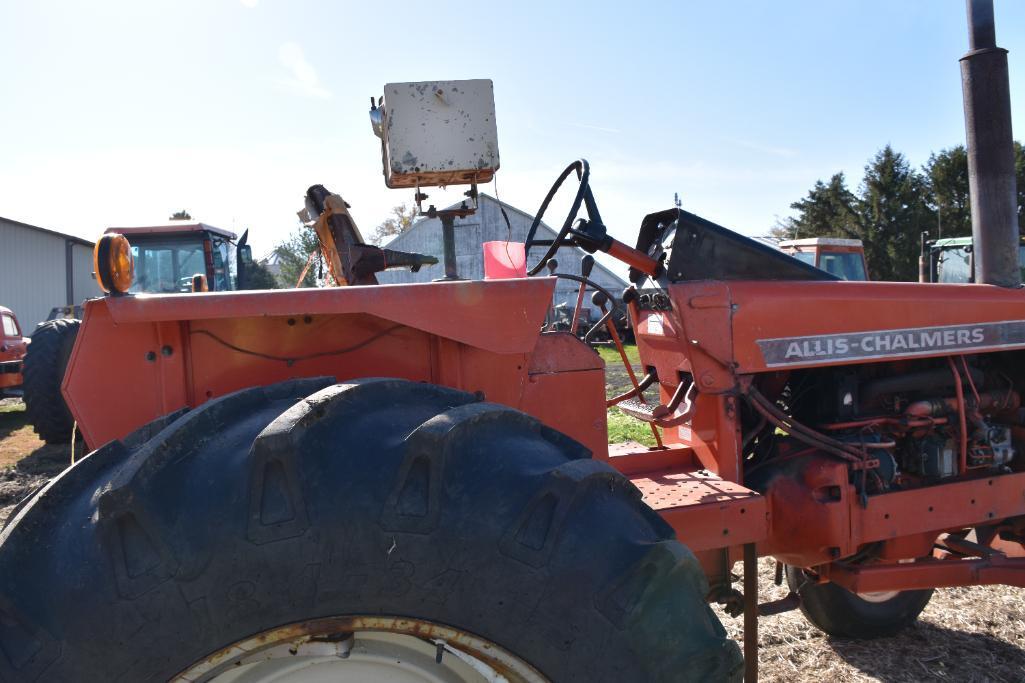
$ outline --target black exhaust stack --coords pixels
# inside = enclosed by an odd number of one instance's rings
[[[974,249],[975,282],[1007,287],[1020,287],[1022,283],[1018,257],[1017,199],[1011,121],[1007,50],[996,47],[993,0],[967,0],[970,45],[968,53],[960,59],[963,89]]]

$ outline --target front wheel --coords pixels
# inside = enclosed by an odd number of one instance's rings
[[[741,656],[703,599],[708,589],[701,567],[625,479],[575,442],[517,411],[447,388],[395,379],[347,381],[307,379],[237,392],[157,421],[124,440],[104,446],[65,471],[21,509],[0,540],[0,680],[150,681],[463,680],[556,681],[638,681],[735,680],[741,675]]]
[[[801,597],[801,611],[810,622],[831,636],[856,639],[868,639],[895,635],[915,622],[928,603],[933,593],[932,589],[855,594],[833,583],[818,584],[811,580],[801,568],[787,566],[786,573],[789,589]]]
[[[23,395],[27,416],[39,438],[49,444],[62,444],[70,441],[74,427],[74,420],[61,393],[61,385],[81,323],[78,319],[57,319],[41,323],[32,334],[23,363]]]

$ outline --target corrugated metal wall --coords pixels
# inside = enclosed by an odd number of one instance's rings
[[[30,334],[38,322],[45,320],[53,307],[80,303],[87,297],[97,296],[101,293],[91,276],[92,266],[92,248],[75,239],[37,229],[0,218],[0,304],[13,309],[25,334]],[[71,265],[70,280],[73,296],[69,302],[69,261]]]
[[[77,243],[72,243],[72,269],[73,303],[79,304],[87,298],[100,297],[102,293],[93,275],[93,247]]]
[[[456,250],[459,276],[468,279],[483,279],[483,261],[482,242],[487,241],[524,241],[533,218],[522,211],[507,206],[508,226],[501,214],[500,204],[493,197],[481,194],[479,200],[479,208],[475,215],[455,220]],[[424,267],[417,274],[406,270],[390,270],[377,275],[381,284],[425,282],[444,277],[442,233],[440,219],[422,219],[410,230],[394,239],[386,246],[395,250],[435,255],[440,259],[438,264]],[[621,293],[627,282],[597,263],[590,277],[615,295]],[[562,248],[557,256],[560,271],[579,275],[580,261],[585,252],[576,248]],[[575,306],[578,284],[561,279],[556,287],[555,302]],[[556,234],[543,223],[539,228],[537,238],[550,240]],[[535,265],[546,249],[536,247],[531,250],[528,266]],[[592,310],[592,316],[596,319],[599,310],[591,305],[589,297],[587,301]]]

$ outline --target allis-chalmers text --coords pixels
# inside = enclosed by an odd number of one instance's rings
[[[886,357],[901,357],[973,350],[1025,347],[1025,321],[1009,321],[1009,322],[886,330],[757,340],[767,367],[786,365],[815,363],[833,360],[853,360]]]

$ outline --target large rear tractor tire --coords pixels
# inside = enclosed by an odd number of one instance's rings
[[[704,600],[708,588],[700,566],[626,479],[571,440],[512,408],[480,402],[468,393],[405,380],[375,379],[335,384],[331,379],[305,379],[240,391],[170,415],[90,454],[39,491],[0,535],[0,680],[23,681],[487,681],[631,681],[740,680],[741,656]]]
[[[32,334],[23,363],[23,395],[28,419],[41,439],[50,444],[62,444],[70,441],[74,424],[74,420],[61,393],[61,385],[81,322],[76,319],[57,319],[41,323]]]
[[[913,624],[928,603],[933,593],[933,589],[861,594],[853,593],[833,583],[817,584],[810,580],[801,568],[787,566],[786,571],[788,585],[791,591],[798,593],[801,599],[801,611],[812,624],[831,636],[855,639],[869,639],[894,635]]]

